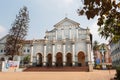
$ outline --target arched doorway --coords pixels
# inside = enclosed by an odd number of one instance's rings
[[[41,53],[37,53],[37,66],[42,66],[42,54]]]
[[[63,66],[63,59],[61,51],[60,53],[59,51],[56,55],[56,66],[61,67],[59,66]]]
[[[52,66],[52,54],[48,54],[47,57],[47,65],[48,67]]]
[[[66,61],[66,66],[72,66],[72,55],[73,54],[69,53],[66,55],[67,63]]]
[[[84,52],[79,52],[78,55],[78,66],[85,66],[85,56]]]

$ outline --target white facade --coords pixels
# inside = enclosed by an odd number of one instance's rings
[[[120,66],[120,40],[116,43],[110,42],[111,52],[112,64],[114,66]]]
[[[86,29],[81,28],[79,23],[76,22],[67,18],[64,18],[63,20],[59,22],[55,25],[54,24],[54,29],[53,29],[50,31],[46,31],[44,39],[34,40],[29,40],[31,41],[26,40],[26,43],[23,50],[23,54],[30,54],[31,56],[31,62],[36,65],[43,66],[85,66],[90,64],[91,60],[91,48],[92,36],[88,28]],[[6,42],[2,40],[6,38],[2,38],[0,41],[0,50],[5,50],[4,49],[4,44]],[[4,52],[1,51],[0,54],[2,57],[4,53]]]

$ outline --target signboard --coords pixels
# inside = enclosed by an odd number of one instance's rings
[[[19,67],[19,61],[4,61],[2,64],[2,71],[5,72],[10,72],[8,71],[12,72],[15,72]]]

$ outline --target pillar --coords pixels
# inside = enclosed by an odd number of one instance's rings
[[[78,28],[76,28],[76,39],[78,39]]]
[[[66,39],[64,37],[64,30],[62,28],[62,39]]]
[[[57,29],[56,31],[56,41],[57,39]]]
[[[30,65],[34,64],[33,63],[33,45],[30,45],[31,49],[30,60]]]
[[[44,55],[43,62],[43,66],[46,66],[46,45],[44,45]]]
[[[67,65],[66,64],[66,60],[65,49],[65,44],[63,44],[63,66]]]
[[[72,65],[75,66],[75,44],[72,44],[72,54],[73,52],[72,57]]]
[[[71,27],[70,30],[70,39],[72,39],[71,32]]]
[[[88,63],[89,71],[92,72],[93,71],[93,67],[91,57],[91,46],[90,42],[87,42],[87,53],[88,57],[87,55],[88,59]]]
[[[90,52],[89,43],[87,43],[87,57],[88,63],[90,60]]]
[[[52,66],[55,66],[55,61],[56,63],[55,58],[55,45],[53,43],[53,50],[52,54],[53,52],[52,57]]]

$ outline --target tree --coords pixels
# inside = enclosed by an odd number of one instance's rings
[[[10,55],[13,60],[14,55],[19,55],[22,53],[20,52],[24,43],[25,37],[27,35],[28,27],[29,19],[29,15],[27,9],[27,7],[22,7],[24,8],[20,9],[19,14],[17,15],[15,20],[13,24],[12,23],[12,27],[9,31],[9,34],[6,40],[5,49],[6,47],[6,55]]]
[[[120,38],[120,2],[117,0],[83,0],[83,3],[84,5],[82,9],[78,9],[78,14],[81,15],[86,15],[88,19],[92,19],[96,16],[99,16],[97,24],[99,27],[98,32],[99,30],[99,33],[101,36],[106,38],[106,39],[110,37],[111,39],[112,37],[112,41],[118,41]]]
[[[98,41],[94,41],[93,45],[93,49],[94,51],[99,50],[99,45]]]

